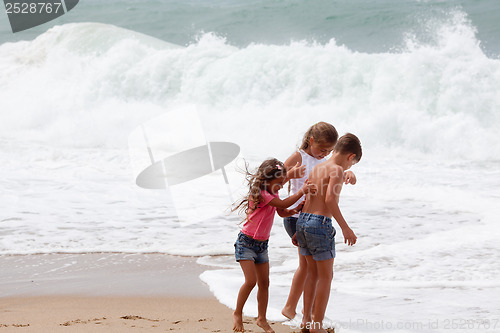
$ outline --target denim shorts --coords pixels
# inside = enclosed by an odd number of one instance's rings
[[[297,222],[297,242],[298,240],[300,254],[306,256],[311,254],[314,260],[319,261],[335,258],[335,242],[334,238],[336,231],[332,225],[332,220],[327,217],[319,215],[307,213],[301,213]]]
[[[298,218],[294,217],[290,216],[292,217],[285,217],[283,221],[284,227],[291,239],[296,232],[296,225]]]
[[[234,245],[235,247],[235,256],[237,263],[241,260],[252,260],[257,264],[269,262],[268,253],[268,240],[262,241],[254,239],[240,232],[238,236],[237,240]]]

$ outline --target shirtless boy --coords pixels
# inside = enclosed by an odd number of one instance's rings
[[[355,135],[348,133],[341,137],[336,144],[331,157],[326,161],[314,167],[309,176],[309,182],[316,185],[319,191],[314,195],[309,195],[297,222],[296,238],[299,246],[300,253],[306,257],[308,272],[305,284],[303,297],[304,303],[302,328],[308,330],[312,333],[322,333],[326,332],[322,324],[330,294],[331,283],[333,276],[333,265],[335,254],[335,248],[334,237],[336,232],[332,225],[332,215],[342,230],[346,244],[351,245],[356,243],[357,237],[348,225],[341,213],[338,205],[339,197],[344,181],[344,172],[361,159],[362,153],[360,141]]]

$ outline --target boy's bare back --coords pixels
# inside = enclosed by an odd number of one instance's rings
[[[331,218],[333,214],[331,205],[333,204],[338,207],[339,197],[342,188],[344,177],[344,171],[342,167],[334,162],[332,159],[331,159],[319,164],[313,168],[309,176],[309,182],[316,185],[318,190],[315,195],[308,195],[302,212],[325,216]]]

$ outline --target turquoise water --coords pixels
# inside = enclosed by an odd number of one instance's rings
[[[229,44],[241,47],[253,43],[276,44],[286,44],[294,40],[316,41],[323,44],[334,38],[338,44],[344,44],[350,49],[362,52],[382,52],[403,47],[405,36],[409,34],[414,35],[424,43],[435,41],[435,26],[452,20],[453,11],[463,11],[473,27],[477,28],[477,37],[481,42],[481,46],[488,56],[497,57],[500,53],[500,6],[496,0],[468,1],[460,0],[436,1],[426,0],[330,1],[326,0],[312,1],[212,1],[115,1],[84,0],[71,12],[56,20],[24,32],[11,34],[4,11],[0,16],[0,41],[27,39],[32,39],[52,26],[74,22],[97,22],[110,24],[144,33],[175,44],[186,45],[195,41],[202,32],[212,32],[219,36],[226,38]]]

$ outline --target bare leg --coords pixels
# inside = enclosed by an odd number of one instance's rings
[[[254,262],[250,260],[242,260],[239,262],[245,277],[245,281],[241,287],[238,294],[236,309],[233,313],[233,331],[240,332],[244,332],[243,321],[243,308],[247,300],[249,295],[255,286],[257,281],[257,277],[256,266]]]
[[[307,262],[304,256],[302,256],[299,251],[299,266],[296,271],[293,278],[291,286],[290,291],[286,304],[282,310],[282,314],[289,319],[293,319],[296,314],[296,308],[301,295],[304,289],[304,286],[307,275]]]
[[[304,293],[303,298],[304,304],[303,315],[303,319],[302,323],[304,327],[309,327],[312,320],[312,309],[316,292],[316,290],[318,275],[316,264],[316,261],[309,255],[304,257],[307,262],[307,274],[304,286]]]
[[[257,319],[256,324],[260,327],[267,333],[274,333],[274,331],[271,327],[267,321],[267,310],[269,294],[269,263],[264,263],[260,264],[255,265],[257,276],[257,280],[258,290],[257,294],[258,310],[258,315]]]
[[[330,294],[331,287],[331,283],[333,278],[333,267],[334,259],[327,259],[329,260],[316,261],[316,264],[318,275],[316,291],[314,302],[315,302],[314,307],[313,319],[314,318],[313,325],[310,330],[311,333],[324,333],[328,332],[321,326],[323,321]]]

